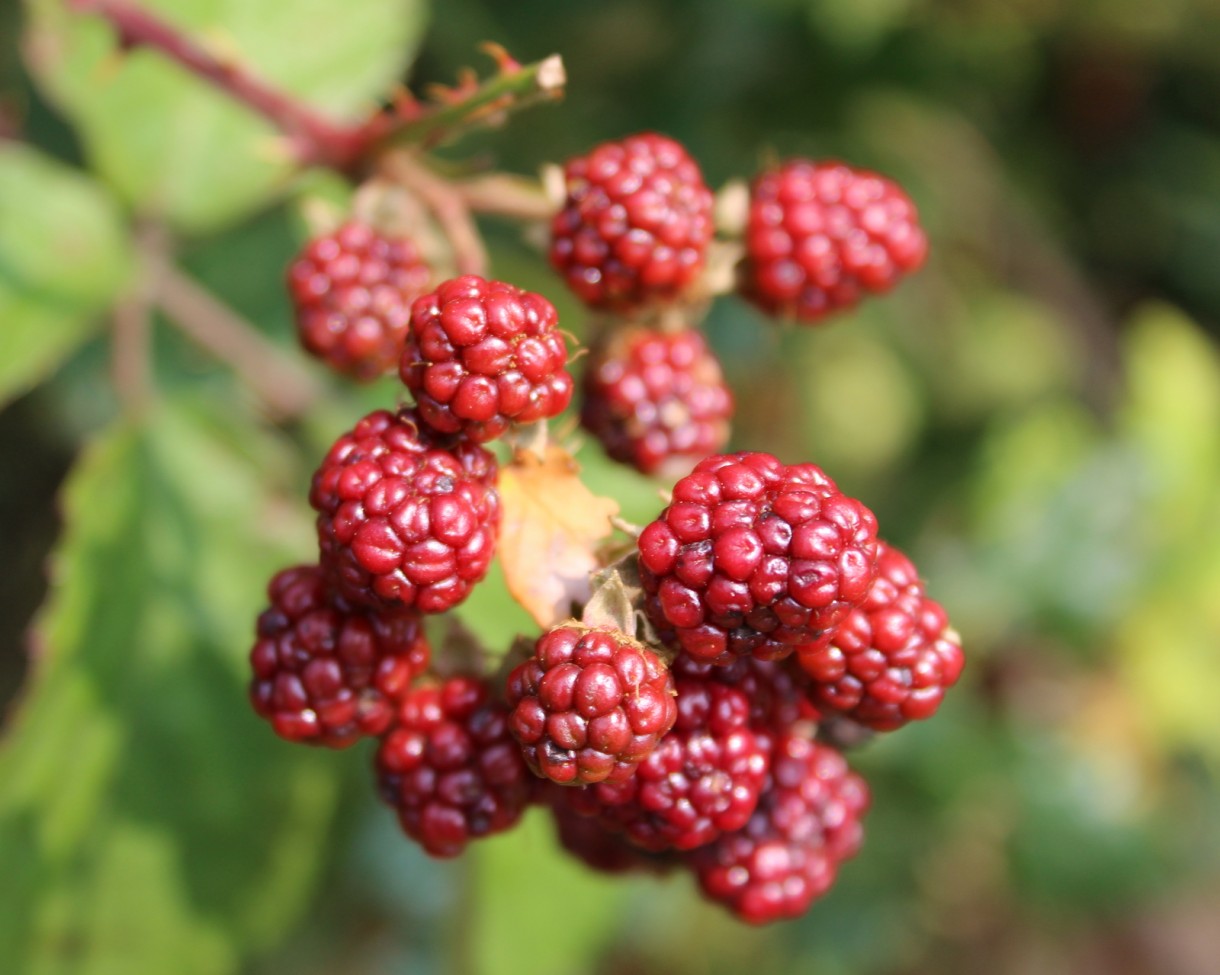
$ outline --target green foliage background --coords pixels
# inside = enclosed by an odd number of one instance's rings
[[[614,2],[361,0],[159,0],[155,7],[234,48],[274,80],[343,118],[369,108],[394,80],[447,81],[490,38],[527,60],[560,51],[569,66],[569,97],[460,145],[523,173],[631,131],[656,127],[686,142],[715,187],[779,155],[836,156],[895,175],[918,201],[934,244],[930,266],[894,294],[824,328],[780,330],[735,300],[721,300],[707,325],[741,403],[734,444],[818,462],[877,511],[886,536],[911,552],[965,638],[969,669],[937,719],[876,742],[852,757],[875,789],[866,847],[831,895],[799,922],[755,932],[698,901],[687,878],[602,880],[561,860],[543,820],[477,848],[461,863],[430,863],[402,839],[369,788],[368,749],[321,755],[277,742],[245,706],[245,656],[268,574],[311,555],[306,480],[327,442],[366,409],[395,400],[393,384],[358,391],[318,374],[331,393],[318,411],[292,427],[270,425],[232,375],[164,326],[155,330],[157,405],[144,418],[123,416],[106,377],[108,309],[138,284],[131,227],[154,220],[173,227],[179,262],[287,350],[293,346],[281,271],[303,237],[296,205],[319,181],[294,177],[269,153],[266,127],[146,51],[116,63],[101,25],[68,17],[60,0],[0,7],[0,202],[0,701],[11,700],[0,751],[0,969],[25,973],[596,973],[1154,972],[1204,975],[1219,955],[1220,868],[1220,350],[1220,6],[1214,0],[930,3],[917,0],[618,0]],[[513,228],[488,223],[495,274],[553,296],[569,328],[582,329],[580,311]],[[655,488],[585,449],[588,480],[642,521],[656,509]],[[469,624],[500,647],[528,624],[495,583],[463,608]]]

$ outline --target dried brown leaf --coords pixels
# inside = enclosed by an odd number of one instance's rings
[[[578,477],[579,466],[565,450],[552,444],[543,457],[524,452],[501,471],[499,484],[502,503],[502,514],[499,554],[510,593],[544,629],[571,615],[573,604],[583,605],[590,596],[590,574],[600,567],[597,553],[600,541],[612,531],[611,518],[619,512],[617,501],[592,494]]]

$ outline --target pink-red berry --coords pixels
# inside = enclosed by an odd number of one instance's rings
[[[678,142],[659,134],[645,133],[598,145],[589,154],[569,160],[565,166],[566,202],[552,222],[550,261],[571,289],[589,306],[621,311],[675,298],[697,278],[705,263],[706,251],[713,232],[713,198],[696,163]]]
[[[797,660],[812,680],[808,693],[819,707],[842,714],[864,726],[881,731],[894,730],[910,721],[931,717],[939,707],[946,689],[956,682],[965,663],[959,640],[941,606],[927,596],[914,564],[897,549],[881,541],[878,552],[878,574],[864,603],[846,616],[828,645],[798,650]]]
[[[722,664],[747,653],[762,659],[781,659],[799,646],[827,641],[833,628],[866,597],[876,571],[876,521],[871,511],[857,500],[842,494],[828,476],[813,464],[786,465],[765,453],[739,453],[708,457],[674,485],[671,504],[639,535],[638,548],[648,615],[663,636],[694,657]]]
[[[554,306],[542,296],[502,282],[466,275],[443,283],[435,291],[417,299],[411,310],[411,329],[401,356],[400,377],[416,399],[419,415],[431,428],[446,434],[460,434],[478,443],[500,437],[512,423],[528,423],[556,416],[570,404],[574,382],[567,370],[567,349]]]
[[[474,677],[457,676],[435,686],[414,688],[401,702],[395,726],[383,737],[375,762],[381,797],[396,809],[402,829],[434,857],[452,857],[461,853],[470,841],[504,831],[516,824],[532,798],[534,779],[522,760],[519,749],[507,729],[507,710],[493,698],[486,683]]]
[[[719,363],[701,335],[694,328],[670,333],[641,328],[616,329],[594,351],[583,377],[581,424],[598,439],[610,457],[649,475],[689,469],[694,462],[723,449],[728,440],[734,403]]]
[[[380,735],[389,725],[396,705],[414,679],[428,667],[429,651],[419,616],[409,611],[372,612],[352,607],[332,593],[319,566],[300,566],[280,571],[268,585],[270,605],[258,618],[256,641],[249,655],[253,672],[249,696],[256,712],[269,721],[276,733],[287,740],[340,748],[349,746],[362,737]]]
[[[497,466],[494,456],[475,443],[438,436],[409,412],[376,411],[362,419],[353,430],[338,439],[313,477],[310,501],[318,513],[317,529],[323,564],[343,596],[365,605],[413,608],[426,613],[444,612],[461,602],[486,574],[493,555],[499,519],[499,499],[496,489]]]
[[[510,672],[506,692],[512,710],[509,726],[531,768],[539,775],[562,785],[580,785],[608,780],[619,781],[631,775],[673,724],[677,713],[673,682],[664,661],[653,651],[610,627],[589,628],[574,622],[552,628],[538,639],[533,656]]]
[[[621,782],[600,784],[580,791],[571,801],[575,808],[594,817],[607,828],[622,830],[631,842],[648,851],[691,850],[709,843],[722,833],[742,828],[754,811],[769,768],[771,739],[750,729],[750,702],[742,691],[714,680],[683,678],[677,681],[679,716],[674,728],[641,764],[633,777]]]
[[[795,733],[780,738],[773,755],[771,775],[755,812],[743,829],[723,836],[689,856],[704,894],[747,922],[761,924],[799,916],[832,886],[840,864],[857,852],[863,836],[861,820],[869,804],[869,791],[863,779],[849,770],[842,756],[832,749]]]
[[[745,241],[746,256],[742,266],[742,294],[771,314],[813,323],[838,310],[854,306],[864,294],[887,292],[903,275],[920,267],[926,255],[927,241],[912,201],[897,185],[885,177],[838,163],[796,159],[762,173],[753,182]]]
[[[366,382],[393,370],[398,363],[407,333],[412,302],[426,290],[432,273],[411,240],[405,238],[385,236],[366,224],[351,221],[331,233],[312,239],[289,267],[287,278],[299,339],[305,348],[337,371]]]

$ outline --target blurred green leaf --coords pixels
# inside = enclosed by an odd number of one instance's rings
[[[99,315],[115,298],[131,274],[130,245],[117,207],[97,183],[31,148],[13,142],[0,144],[0,323],[0,405],[40,380],[88,336]]]
[[[113,33],[98,17],[67,12],[62,0],[29,0],[28,59],[33,74],[76,123],[95,166],[138,210],[161,215],[190,230],[213,229],[245,215],[282,189],[293,171],[275,144],[269,124],[153,50],[139,49],[120,55],[115,49]],[[407,68],[426,21],[426,0],[347,0],[339,17],[328,0],[240,0],[148,0],[146,4],[198,41],[338,119],[354,119],[374,109]]]
[[[37,630],[34,674],[0,753],[0,859],[10,876],[0,887],[0,958],[22,972],[224,973],[235,969],[242,957],[272,942],[300,910],[312,884],[335,797],[334,765],[323,756],[279,742],[246,705],[246,654],[268,575],[308,545],[309,529],[299,508],[268,495],[259,470],[214,431],[238,428],[179,406],[164,405],[146,425],[122,424],[89,450],[68,482],[64,499],[67,532],[55,556],[53,592]]]

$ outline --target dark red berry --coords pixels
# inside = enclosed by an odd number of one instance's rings
[[[400,377],[415,397],[420,417],[435,430],[448,434],[460,434],[477,442],[486,442],[504,433],[511,423],[528,423],[556,416],[566,408],[572,397],[573,379],[566,369],[567,351],[554,306],[542,296],[505,283],[467,275],[443,283],[436,291],[418,298],[411,310],[411,329],[401,356]]]
[[[917,269],[926,257],[927,241],[912,202],[895,183],[874,173],[851,168],[841,163],[796,159],[761,174],[753,182],[745,240],[746,256],[742,266],[742,293],[769,314],[814,322],[837,310],[853,307],[864,294],[887,292],[903,274]]]
[[[798,662],[812,679],[808,693],[818,706],[844,715],[857,723],[879,731],[893,730],[912,720],[928,718],[937,711],[946,689],[956,683],[965,662],[957,634],[950,628],[943,607],[927,597],[914,565],[903,553],[881,541],[878,550],[878,574],[863,605],[853,610],[837,629],[829,645],[798,650]]]
[[[875,574],[876,521],[871,511],[857,500],[840,493],[833,481],[812,463],[787,466],[764,452],[709,456],[674,486],[671,503],[637,540],[648,615],[663,637],[700,659],[724,664],[746,653],[762,659],[780,659],[797,647],[825,640],[851,609],[864,601]]]
[[[437,686],[414,688],[399,705],[396,724],[382,740],[375,763],[382,799],[395,808],[404,831],[435,857],[452,857],[461,853],[469,841],[505,831],[515,825],[530,802],[534,780],[521,757],[519,748],[507,730],[507,710],[493,698],[486,683],[474,677],[457,676]]]
[[[412,302],[425,291],[432,273],[409,238],[387,237],[363,223],[349,222],[332,233],[312,239],[289,268],[287,277],[300,342],[306,349],[338,371],[363,381],[375,379],[396,368],[407,333]]]
[[[589,628],[574,622],[552,628],[538,639],[533,656],[511,672],[506,689],[512,712],[509,725],[532,769],[541,776],[563,785],[577,785],[628,778],[673,724],[677,713],[672,679],[664,662],[651,650],[611,627]]]
[[[287,740],[343,748],[363,737],[380,735],[389,726],[396,703],[406,693],[412,680],[428,668],[429,650],[419,616],[409,611],[372,612],[354,608],[330,592],[322,570],[316,566],[299,566],[279,572],[267,587],[271,605],[258,617],[257,638],[250,655],[253,676],[249,694],[256,712],[271,722],[276,733]]]
[[[721,834],[743,827],[754,811],[769,768],[771,740],[750,730],[750,702],[742,691],[714,680],[683,678],[677,680],[679,716],[674,728],[640,764],[634,776],[622,782],[608,782],[581,790],[570,802],[583,813],[594,815],[606,828],[623,830],[629,840],[647,851],[690,850],[709,843]]]
[[[724,448],[727,441],[734,402],[718,362],[701,335],[693,329],[670,333],[641,328],[615,329],[608,340],[595,349],[583,377],[581,424],[599,440],[609,456],[648,475],[688,469],[692,463]]]
[[[734,915],[750,923],[760,924],[799,916],[832,886],[840,864],[857,852],[863,836],[861,819],[869,804],[869,791],[863,779],[850,771],[840,753],[795,733],[780,738],[772,759],[772,772],[757,808],[743,829],[723,836],[689,856],[702,889],[707,897],[725,905]]]
[[[550,261],[572,290],[589,306],[621,311],[675,298],[695,280],[704,266],[707,248],[713,233],[713,198],[696,163],[679,143],[657,133],[644,133],[597,146],[589,154],[569,160],[565,167],[567,194],[565,205],[552,221]]]
[[[437,436],[408,412],[377,411],[363,418],[353,430],[338,439],[313,477],[310,502],[319,513],[317,526],[323,564],[344,596],[366,605],[411,607],[426,613],[441,613],[460,603],[486,574],[493,555],[499,516],[499,500],[496,488],[497,465],[494,456],[477,444]]]
[[[670,667],[676,681],[685,678],[698,681],[713,681],[735,689],[743,694],[749,703],[750,713],[749,726],[755,733],[771,735],[784,731],[799,720],[817,721],[817,716],[809,703],[805,688],[810,680],[799,667],[791,666],[791,661],[765,661],[749,656],[739,657],[726,664],[716,664],[680,653]]]

